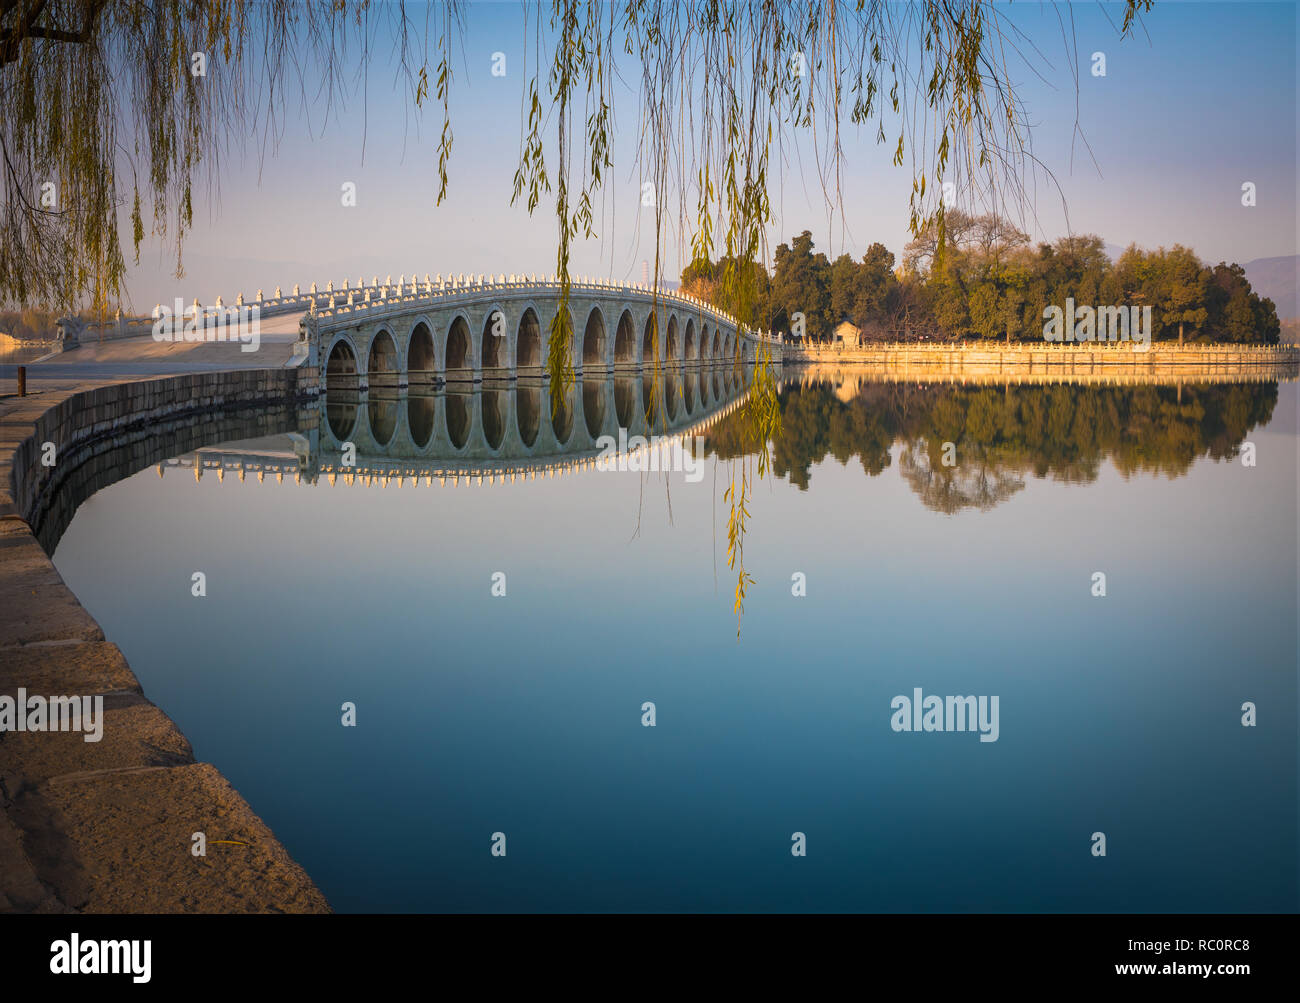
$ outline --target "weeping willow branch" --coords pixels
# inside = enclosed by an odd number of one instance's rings
[[[428,93],[426,39],[442,38],[437,96],[448,114],[450,82],[449,40],[463,30],[460,0],[430,6],[420,27],[408,16],[408,3],[329,0],[6,0],[0,9],[0,302],[51,308],[110,308],[123,301],[127,243],[138,261],[140,245],[148,234],[173,243],[177,277],[183,274],[183,244],[193,222],[196,188],[216,204],[222,156],[252,140],[263,153],[277,144],[289,113],[323,129],[350,88],[345,68],[355,67],[360,81],[373,58],[409,79],[417,107]],[[451,137],[446,117],[438,169],[444,196]],[[378,38],[392,42],[392,57],[373,44]]]

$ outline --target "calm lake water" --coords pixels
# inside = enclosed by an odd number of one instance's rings
[[[709,424],[700,476],[586,468],[526,475],[592,456],[595,399],[625,416],[636,387],[579,388],[567,454],[487,463],[459,456],[538,420],[537,400],[509,392],[347,405],[250,440],[211,444],[199,479],[193,453],[105,486],[81,505],[57,544],[54,563],[202,759],[219,767],[341,911],[525,910],[1276,911],[1297,909],[1297,384],[1018,388],[792,382],[780,390],[783,426],[762,479],[743,410]],[[893,699],[922,694],[998,697],[997,741],[969,732],[893,730]],[[744,470],[750,481],[743,559],[752,580],[738,621],[728,560],[728,487]],[[740,398],[742,388],[688,381],[696,425]],[[357,476],[337,469],[346,435],[358,444]],[[191,596],[193,572],[206,574],[207,597]],[[343,703],[356,704],[356,727],[341,726]],[[1258,726],[1242,727],[1244,702],[1256,705]],[[492,856],[493,833],[505,833],[507,856]],[[791,855],[793,833],[805,834],[806,857]],[[656,726],[642,726],[644,702],[655,704]],[[1094,833],[1105,833],[1106,856],[1093,856]]]

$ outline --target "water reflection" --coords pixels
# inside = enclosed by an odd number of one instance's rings
[[[435,400],[432,396],[420,395],[408,396],[408,420],[413,444],[418,448],[424,448],[432,438],[436,416]]]
[[[568,444],[573,431],[574,415],[573,409],[574,387],[570,385],[564,393],[555,396],[559,399],[548,397],[553,411],[552,422],[552,428],[556,443],[560,446]]]
[[[766,437],[772,475],[807,491],[816,466],[832,458],[844,466],[854,461],[869,478],[894,468],[927,509],[944,513],[993,509],[1022,491],[1031,477],[1080,484],[1095,481],[1108,462],[1125,477],[1144,472],[1174,478],[1186,474],[1198,459],[1233,460],[1251,431],[1269,423],[1278,399],[1277,382],[1108,386],[954,386],[950,384],[799,382],[797,376],[783,384],[773,403],[780,419]],[[354,444],[359,465],[378,471],[416,459],[430,469],[446,469],[446,461],[510,466],[516,461],[571,457],[578,463],[599,453],[602,436],[702,434],[707,452],[725,461],[755,458],[765,440],[749,402],[752,371],[723,367],[681,377],[668,374],[576,380],[552,416],[546,385],[333,397],[324,404],[314,429],[298,429],[314,445],[303,473],[310,479],[337,467],[344,442]]]
[[[448,393],[443,397],[447,420],[448,435],[452,446],[458,450],[464,448],[468,442],[470,429],[471,402],[469,396],[463,393]]]
[[[503,443],[506,431],[506,414],[508,410],[507,392],[502,390],[490,390],[486,389],[481,392],[482,420],[484,434],[488,449],[497,450]]]
[[[583,410],[588,432],[591,437],[598,438],[604,425],[605,413],[605,397],[606,383],[586,380],[583,384]]]
[[[387,445],[391,441],[396,430],[399,411],[399,403],[396,399],[373,396],[368,400],[368,411],[370,428],[376,442],[381,446]]]
[[[516,389],[515,402],[518,429],[521,441],[525,447],[532,447],[536,441],[540,430],[543,401],[542,389],[536,387],[523,387]]]
[[[867,382],[851,389],[828,381],[784,386],[779,396],[782,429],[772,442],[772,471],[806,491],[814,466],[832,457],[843,465],[856,458],[866,476],[877,477],[897,460],[900,474],[927,507],[947,514],[968,508],[988,510],[1022,490],[1027,476],[1076,483],[1093,482],[1108,459],[1124,477],[1145,472],[1173,477],[1185,474],[1198,458],[1233,459],[1250,431],[1269,422],[1278,398],[1277,382],[1187,385],[976,387]],[[725,459],[747,453],[745,416],[737,413],[718,424],[705,438],[710,451]]]
[[[1296,901],[1294,715],[1285,715],[1257,738],[1236,723],[1241,701],[1295,707],[1295,384],[1024,388],[822,382],[780,389],[770,482],[753,493],[750,558],[756,582],[741,644],[730,635],[724,462],[694,487],[672,480],[672,517],[646,517],[641,537],[628,539],[641,502],[637,476],[583,475],[474,490],[426,487],[426,473],[587,464],[594,452],[590,416],[644,430],[641,376],[578,385],[567,443],[559,445],[544,388],[522,385],[494,404],[475,392],[390,395],[398,416],[387,445],[378,445],[369,399],[155,426],[64,458],[40,531],[47,547],[80,500],[108,487],[69,530],[55,563],[155,700],[266,820],[340,911],[702,909],[872,911],[1287,911]],[[746,373],[708,372],[680,424],[725,460],[756,456]],[[923,684],[927,693],[1002,695],[1002,738],[893,732],[890,699]],[[333,708],[345,698],[368,708],[379,739],[341,741]],[[504,881],[485,837],[501,825],[519,848],[519,880]],[[682,834],[732,830],[736,837],[682,860]],[[1236,457],[1247,438],[1266,452],[1258,470],[1202,461]],[[188,574],[198,566],[224,587],[203,603],[191,597]],[[1094,829],[1121,834],[1102,868],[1088,850]],[[1102,567],[1115,587],[1105,603],[1088,599],[1088,573]],[[366,481],[338,470],[341,442],[354,441]],[[793,874],[786,839],[798,827],[813,849]],[[488,574],[509,569],[509,599],[488,598]],[[642,700],[658,700],[660,733],[638,726]],[[949,521],[932,513],[993,506],[1002,512]],[[598,833],[611,851],[594,854],[572,831]],[[285,714],[285,693],[313,696],[302,714]],[[807,598],[792,598],[792,571],[808,571]],[[458,627],[430,639],[429,610]],[[493,407],[506,432],[495,452],[489,440]],[[554,805],[573,806],[572,825],[556,830]],[[378,487],[415,472],[419,491]],[[337,838],[364,817],[366,840]],[[359,533],[365,559],[347,557]],[[645,881],[670,867],[673,881]]]
[[[317,424],[312,468],[304,471],[308,477],[337,468],[347,442],[360,468],[379,469],[412,459],[436,467],[444,461],[502,463],[543,458],[588,458],[599,451],[604,437],[665,435],[676,436],[699,433],[734,409],[747,392],[749,376],[744,372],[688,374],[685,379],[663,372],[644,376],[579,378],[564,392],[552,414],[552,396],[545,382],[529,380],[507,388],[459,384],[445,389],[412,388],[407,393],[330,391],[323,406],[324,420]],[[727,391],[710,401],[695,389],[698,379],[708,384],[716,377]]]
[[[337,399],[331,399],[327,403],[325,408],[329,430],[336,440],[342,442],[350,440],[357,421],[357,404],[355,400]]]

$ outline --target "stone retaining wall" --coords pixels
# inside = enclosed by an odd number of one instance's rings
[[[1194,375],[1215,372],[1245,373],[1293,368],[1300,364],[1300,349],[1295,346],[1259,346],[1226,344],[1184,345],[1157,342],[1140,351],[1133,343],[1079,344],[1014,343],[1009,346],[984,343],[888,343],[851,349],[829,345],[801,345],[785,342],[781,356],[784,364],[815,363],[888,366],[901,370],[929,369],[951,375],[1001,373],[1028,375],[1043,372],[1064,374],[1126,371]]]
[[[54,503],[63,487],[83,495],[94,491],[115,464],[128,470],[154,459],[157,434],[189,442],[213,422],[237,421],[240,414],[257,426],[254,408],[278,404],[282,412],[315,395],[316,372],[302,369],[198,374],[0,400],[0,695],[103,696],[103,739],[90,743],[78,732],[0,732],[0,912],[326,912],[326,899],[258,816],[212,765],[196,762],[190,745],[171,720],[147,699],[121,653],[67,588],[31,529],[33,519],[62,529],[71,511]],[[206,857],[191,855],[191,834],[204,831],[209,841]],[[43,467],[41,443],[55,443],[57,464]]]

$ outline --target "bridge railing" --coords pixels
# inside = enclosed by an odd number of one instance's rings
[[[427,272],[422,281],[415,274],[408,280],[404,274],[394,283],[389,276],[382,284],[376,275],[370,285],[361,281],[353,287],[347,279],[337,286],[331,281],[323,287],[313,282],[307,290],[297,284],[289,294],[277,287],[273,296],[266,296],[260,288],[253,299],[246,300],[241,292],[230,305],[218,296],[214,304],[202,305],[196,300],[186,307],[206,314],[243,306],[257,306],[262,316],[296,312],[313,312],[319,324],[337,318],[353,323],[359,315],[386,314],[396,308],[403,310],[420,305],[448,305],[481,299],[488,292],[498,292],[513,296],[553,296],[560,287],[559,278],[522,275],[458,275],[430,277]],[[657,299],[660,304],[685,308],[736,330],[749,339],[757,337],[732,316],[694,295],[641,283],[624,283],[587,277],[570,279],[570,295],[624,296],[642,302]],[[161,313],[163,305],[159,304],[149,318],[137,318],[136,323],[149,323]]]
[[[403,312],[417,305],[450,305],[481,300],[487,293],[495,292],[513,297],[553,297],[560,288],[559,279],[501,275],[494,279],[490,277],[458,277],[451,279],[366,287],[318,290],[314,298],[315,313],[318,323],[327,324],[331,318],[346,318],[350,324],[361,314],[385,315],[392,312]],[[606,280],[576,279],[570,282],[570,294],[623,297],[643,303],[656,300],[662,305],[677,306],[707,317],[715,323],[742,330],[736,319],[699,298],[672,290],[658,289],[642,284],[625,284]],[[309,296],[307,308],[311,308],[313,299]]]

